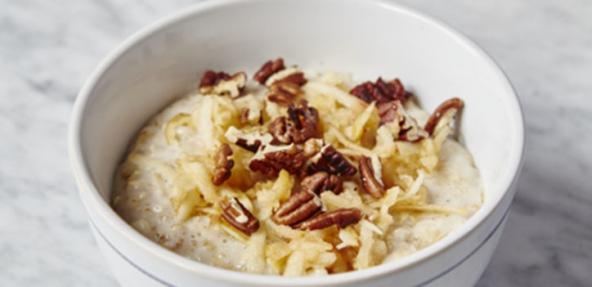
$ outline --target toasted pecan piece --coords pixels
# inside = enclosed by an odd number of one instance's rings
[[[284,106],[289,105],[294,102],[294,101],[301,93],[300,86],[291,82],[281,80],[283,81],[277,81],[273,83],[270,87],[269,93],[267,95],[267,99],[270,101]]]
[[[362,217],[362,213],[359,209],[355,208],[343,208],[328,212],[319,214],[297,225],[296,227],[303,230],[314,230],[323,229],[331,226],[336,225],[340,228],[344,228],[352,224],[354,224],[360,221]]]
[[[215,159],[215,169],[213,175],[212,182],[216,185],[220,185],[228,179],[231,175],[231,171],[234,165],[234,161],[232,158],[233,152],[229,144],[223,144],[220,148],[216,154]]]
[[[445,101],[437,107],[435,111],[431,114],[424,127],[424,130],[430,135],[432,135],[436,127],[440,121],[448,112],[456,114],[463,108],[464,104],[462,100],[458,98],[452,98]]]
[[[276,177],[283,168],[291,174],[298,174],[304,165],[307,159],[300,148],[292,146],[292,148],[284,150],[267,152],[263,151],[262,157],[254,157],[249,164],[249,168],[253,171],[257,171],[269,177]]]
[[[350,176],[354,175],[357,171],[355,167],[340,153],[331,145],[327,145],[322,148],[320,152],[311,159],[311,163],[308,167],[307,172],[310,174],[314,173],[318,171],[324,171],[330,174],[341,176]]]
[[[276,223],[291,226],[295,225],[311,217],[319,211],[321,210],[322,204],[319,198],[316,194],[306,191],[293,193],[289,199],[281,205],[279,209],[274,214],[272,218]]]
[[[247,77],[244,72],[238,72],[231,76],[224,72],[220,72],[206,71],[201,80],[199,88],[200,93],[205,94],[227,95],[233,98],[239,97],[246,85]]]
[[[288,115],[287,117],[283,116],[275,119],[269,124],[268,129],[269,133],[273,136],[276,143],[281,143],[285,144],[294,143],[298,144],[306,142],[308,139],[320,137],[319,118],[318,111],[313,107],[309,107],[306,101],[302,101],[299,106],[290,105],[287,110]]]
[[[265,84],[266,80],[272,75],[277,72],[282,70],[285,69],[284,63],[282,58],[278,58],[274,60],[270,60],[263,64],[263,66],[257,71],[253,77],[256,81],[262,84]]]
[[[211,70],[207,70],[202,77],[200,81],[199,87],[201,88],[206,87],[211,87],[216,85],[219,81],[223,80],[227,80],[231,78],[231,76],[227,73],[220,71],[221,72],[216,72]]]
[[[303,72],[299,71],[295,71],[295,72],[273,82],[273,84],[280,83],[290,83],[299,86],[299,87],[303,85],[308,81],[305,77]]]
[[[399,122],[400,120],[400,116],[398,112],[399,106],[400,106],[398,101],[393,101],[389,102],[379,103],[377,106],[378,113],[380,118],[380,125],[395,121]]]
[[[377,104],[384,103],[392,101],[399,101],[404,102],[408,97],[408,95],[399,79],[396,79],[386,82],[380,77],[373,83],[368,81],[358,85],[353,88],[349,93],[368,103],[377,102]]]
[[[394,122],[399,125],[399,129],[398,140],[406,141],[411,142],[416,142],[422,140],[430,135],[422,129],[413,118],[406,116],[399,111],[403,109],[401,101],[390,101],[392,102],[381,103],[377,105],[378,112],[381,119],[381,124],[385,124],[390,122]]]
[[[259,222],[251,212],[243,206],[237,198],[233,196],[233,198],[223,200],[219,203],[222,210],[222,218],[231,225],[245,234],[250,235],[256,231],[257,231],[260,225]]]
[[[378,181],[376,177],[375,172],[372,166],[371,160],[369,157],[363,156],[359,161],[359,167],[362,185],[363,189],[369,194],[376,198],[381,198],[385,191],[383,185]]]
[[[302,191],[306,191],[311,192],[317,194],[327,191],[331,191],[334,193],[339,194],[342,190],[343,183],[340,177],[330,174],[326,172],[320,171],[304,178],[300,183]]]
[[[254,153],[258,151],[259,147],[261,146],[261,142],[260,140],[256,140],[251,143],[244,139],[240,138],[234,143],[238,146],[246,150],[250,151]]]

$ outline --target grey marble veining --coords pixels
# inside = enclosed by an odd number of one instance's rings
[[[112,286],[116,284],[93,240],[69,168],[66,150],[66,131],[72,105],[79,88],[101,58],[133,31],[195,1],[116,1],[112,0],[54,1],[31,0],[21,1],[0,0],[0,159],[0,286]],[[405,0],[401,2],[444,20],[474,39],[490,53],[507,72],[522,100],[527,124],[527,155],[523,174],[518,183],[518,192],[504,235],[491,263],[478,285],[482,287],[507,286],[592,286],[592,185],[588,183],[592,170],[592,24],[592,1],[578,0],[463,1]]]

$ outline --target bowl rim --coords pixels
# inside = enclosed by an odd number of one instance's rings
[[[461,33],[439,20],[418,11],[387,0],[347,0],[342,2],[352,2],[374,5],[403,14],[436,28],[482,59],[495,73],[500,82],[505,83],[504,90],[503,104],[515,121],[514,129],[516,141],[510,152],[510,165],[503,181],[504,190],[492,205],[481,207],[469,220],[440,240],[411,255],[394,262],[388,262],[366,269],[320,277],[287,277],[254,274],[224,269],[186,258],[164,248],[145,237],[134,229],[118,216],[108,203],[102,198],[93,182],[81,149],[81,125],[88,102],[97,84],[114,64],[127,52],[154,34],[188,18],[197,16],[212,10],[243,3],[264,2],[273,0],[221,0],[219,1],[206,1],[194,4],[143,28],[129,37],[103,59],[84,84],[76,99],[72,113],[68,136],[68,148],[71,165],[82,200],[90,216],[91,210],[120,235],[156,257],[172,265],[182,268],[199,276],[227,282],[253,284],[261,286],[311,286],[321,284],[327,286],[356,282],[407,269],[449,249],[476,230],[498,207],[515,182],[523,165],[524,151],[524,119],[520,102],[511,83],[499,65],[479,46]]]

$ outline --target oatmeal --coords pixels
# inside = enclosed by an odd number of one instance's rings
[[[456,118],[463,107],[462,99],[455,98],[445,101],[431,114],[421,109],[399,79],[370,81],[354,84],[349,75],[340,73],[305,71],[295,66],[287,67],[280,58],[266,62],[250,79],[246,73],[205,72],[196,91],[174,102],[149,121],[137,136],[116,175],[112,204],[115,210],[138,231],[169,250],[207,264],[245,272],[294,276],[330,274],[362,269],[407,256],[437,241],[465,222],[482,204],[483,189],[480,175],[469,152],[454,139]]]

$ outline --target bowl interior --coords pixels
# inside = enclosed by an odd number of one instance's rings
[[[418,96],[425,109],[432,110],[443,100],[453,97],[461,97],[466,103],[461,125],[461,133],[465,144],[471,152],[482,174],[485,186],[485,209],[496,204],[506,191],[509,182],[516,172],[522,147],[522,121],[517,101],[509,84],[492,61],[479,50],[455,33],[435,24],[432,20],[381,2],[348,0],[302,1],[279,1],[229,2],[186,11],[183,15],[137,35],[111,56],[98,74],[90,81],[80,109],[79,139],[82,158],[91,180],[97,190],[106,201],[109,197],[115,168],[120,162],[130,141],[149,118],[175,99],[195,88],[201,74],[206,68],[231,72],[241,70],[252,72],[268,59],[282,56],[288,64],[297,64],[302,67],[351,72],[357,80],[374,79],[378,76],[401,78],[406,87]]]

